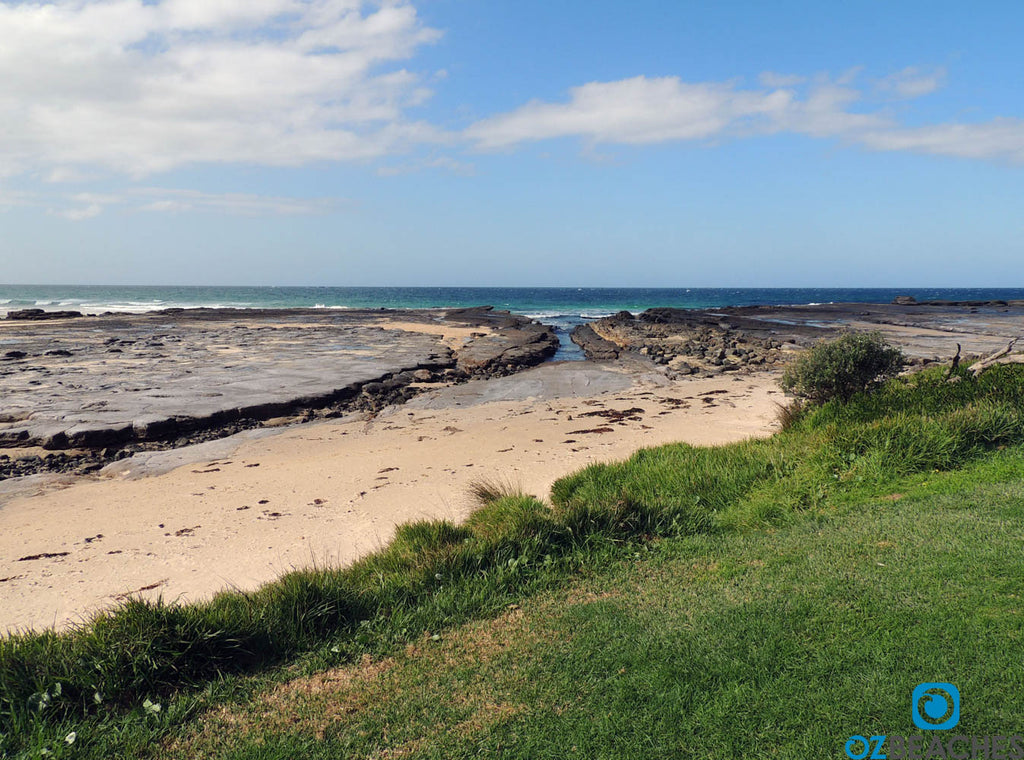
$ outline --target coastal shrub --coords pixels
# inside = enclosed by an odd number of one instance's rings
[[[835,398],[845,402],[856,394],[872,388],[882,380],[896,376],[905,366],[905,357],[900,349],[887,343],[879,332],[866,333],[849,333],[833,341],[818,343],[800,356],[786,368],[781,382],[783,389],[820,404]]]
[[[1024,408],[1024,365],[1005,365],[992,368],[977,378],[972,378],[963,367],[953,374],[961,380],[947,383],[945,368],[938,367],[904,377],[898,382],[886,383],[869,394],[860,394],[844,402],[837,400],[812,407],[801,417],[800,424],[807,429],[825,428],[831,425],[848,425],[875,420],[898,413],[935,416],[983,401],[1001,402],[1017,408]]]

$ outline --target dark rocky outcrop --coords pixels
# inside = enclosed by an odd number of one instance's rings
[[[621,358],[629,353],[645,357],[674,374],[749,371],[774,368],[784,363],[792,352],[848,331],[880,331],[888,341],[900,346],[919,367],[949,360],[959,343],[972,354],[984,354],[1005,345],[1007,340],[1024,333],[1024,301],[1006,300],[966,301],[914,301],[908,296],[890,304],[840,303],[730,307],[707,309],[652,308],[632,319],[620,314],[590,324],[597,336],[618,346]]]
[[[909,306],[987,308],[1024,307],[1024,301],[1018,300],[988,299],[984,300],[959,300],[961,301],[935,299],[931,300],[918,300],[912,296],[903,295],[893,298],[892,305]]]
[[[528,321],[524,323],[514,323],[490,335],[478,337],[470,343],[456,351],[456,368],[468,376],[501,376],[541,363],[555,354],[560,344],[553,328]]]
[[[665,367],[671,375],[726,372],[747,369],[770,367],[781,361],[781,343],[769,336],[755,335],[718,313],[670,308],[652,308],[635,317],[628,312],[623,312],[585,326],[573,335],[573,340],[583,347],[589,358],[613,358],[627,352],[637,354]]]
[[[585,324],[576,327],[571,334],[571,340],[582,349],[587,359],[594,361],[613,361],[619,357],[620,349],[618,345],[598,335],[591,325]]]
[[[81,318],[83,314],[77,311],[47,311],[37,308],[32,308],[28,309],[16,310],[8,312],[6,318],[11,320],[20,321],[39,321],[61,319]]]

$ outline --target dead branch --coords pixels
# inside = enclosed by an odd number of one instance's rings
[[[961,344],[957,343],[957,348],[956,353],[952,359],[951,364],[947,372],[946,377],[947,381],[951,377],[960,364],[961,354]]]
[[[1011,340],[1005,348],[972,364],[968,369],[972,376],[976,378],[986,370],[993,366],[1004,364],[1011,364],[1024,363],[1024,354],[1010,354],[1019,337]]]

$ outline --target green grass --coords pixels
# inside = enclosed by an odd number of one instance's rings
[[[621,548],[609,564],[563,589],[537,595],[495,619],[467,624],[432,642],[428,638],[383,660],[369,661],[273,688],[247,703],[208,716],[161,748],[160,757],[257,759],[367,757],[452,758],[478,757],[765,758],[842,757],[844,739],[854,734],[920,734],[911,722],[911,690],[922,681],[951,681],[964,696],[959,734],[1005,734],[1019,731],[1024,708],[1023,618],[1020,594],[1024,591],[1024,459],[1016,449],[956,474],[917,476],[898,483],[906,495],[898,500],[869,500],[835,515],[800,521],[775,532],[749,531],[668,539]]]
[[[769,439],[713,448],[674,445],[641,451],[625,462],[592,466],[555,484],[550,505],[491,486],[479,489],[484,506],[463,526],[430,520],[403,526],[390,546],[344,570],[296,571],[250,595],[232,592],[193,606],[132,601],[67,634],[33,633],[0,639],[0,756],[49,750],[53,756],[132,756],[186,725],[212,704],[252,704],[258,694],[295,674],[395,652],[409,642],[439,643],[453,626],[500,613],[507,605],[556,588],[638,551],[645,562],[677,553],[680,562],[700,563],[701,547],[761,546],[767,554],[783,536],[794,542],[793,556],[815,551],[817,531],[832,530],[838,541],[872,515],[904,515],[907,522],[890,526],[953,553],[957,537],[987,505],[960,512],[965,525],[927,539],[924,513],[941,495],[936,482],[958,492],[1008,478],[1014,494],[1024,440],[1024,368],[1009,366],[949,385],[940,370],[892,382],[876,393],[803,411],[786,431]],[[809,637],[808,620],[840,619],[836,604],[882,612],[883,601],[868,604],[873,581],[858,580],[853,566],[813,597],[792,590],[842,564],[835,555],[784,583],[758,566],[739,577],[788,589],[776,601],[764,600],[749,609],[779,616]],[[711,705],[750,695],[751,686],[735,687],[733,669],[708,651],[700,669],[679,673],[699,680],[679,686],[694,698],[694,685]],[[726,615],[714,635],[738,645],[750,637],[773,636],[778,650],[764,649],[765,667],[783,667],[794,642]],[[938,587],[970,575],[976,567],[939,568],[914,548],[908,555],[921,583]],[[629,708],[598,694],[589,706],[611,727],[628,718]],[[926,488],[918,511],[908,509],[912,496],[878,507],[877,497]],[[710,595],[722,566],[695,579],[688,597]],[[798,726],[807,707],[795,691],[779,712]],[[623,619],[619,634],[657,652],[658,644]],[[1020,525],[1007,518],[1017,541],[1002,548],[1019,565]],[[890,592],[921,612],[909,587],[893,586]],[[1004,629],[1020,624],[1001,607],[991,612]],[[864,655],[881,652],[879,639],[868,636],[862,644]],[[718,736],[718,757],[740,739]],[[745,707],[771,727],[778,715]],[[620,755],[613,742],[588,754]],[[978,593],[991,592],[995,581],[980,576]],[[807,646],[821,650],[826,641],[811,638]],[[596,643],[581,638],[581,652]],[[864,678],[885,681],[875,670]],[[721,593],[741,593],[727,583]],[[670,635],[685,638],[685,625]],[[577,709],[572,699],[560,714]],[[74,745],[63,742],[74,731]]]

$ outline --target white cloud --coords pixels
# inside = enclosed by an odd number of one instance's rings
[[[395,165],[381,166],[377,171],[377,175],[387,177],[404,175],[428,169],[440,169],[459,176],[474,176],[475,168],[473,164],[457,160],[448,156],[435,156],[423,159],[418,159]]]
[[[96,203],[60,210],[52,210],[51,213],[65,218],[72,221],[83,221],[100,215],[104,209],[103,205]]]
[[[617,143],[638,144],[707,138],[719,134],[741,122],[773,120],[789,108],[792,95],[785,90],[763,91],[740,90],[729,84],[707,83],[689,84],[676,77],[653,78],[639,77],[611,82],[594,82],[570,89],[569,102],[556,104],[533,101],[509,113],[485,119],[469,127],[465,135],[485,149],[502,148],[526,141],[578,135],[597,143]]]
[[[581,138],[588,147],[597,144],[650,144],[677,141],[706,141],[778,133],[798,134],[821,139],[834,139],[878,151],[909,151],[934,155],[1024,163],[1024,119],[1002,118],[971,124],[948,123],[917,127],[903,127],[885,110],[886,100],[875,102],[856,83],[862,69],[856,66],[833,78],[823,75],[808,79],[767,72],[761,75],[762,88],[743,89],[733,83],[687,83],[675,77],[652,79],[644,76],[610,82],[594,82],[570,89],[566,103],[530,102],[510,112],[480,120],[465,130],[465,136],[483,150],[510,148],[525,142],[568,137]],[[877,91],[913,100],[942,86],[945,70],[909,67],[875,83]]]
[[[7,190],[0,188],[0,212],[4,212],[9,210],[14,207],[18,207],[36,205],[36,201],[33,194],[21,191]]]
[[[946,75],[945,68],[925,69],[917,67],[908,67],[900,71],[880,79],[877,86],[880,90],[901,98],[912,99],[929,94],[939,89],[942,85]]]
[[[63,166],[51,168],[43,178],[46,183],[79,183],[87,181],[91,179],[90,175],[75,167]]]
[[[139,211],[162,212],[205,211],[248,216],[279,216],[312,215],[328,213],[342,206],[345,201],[335,198],[304,198],[265,196],[241,193],[214,194],[191,190],[154,188],[143,188],[130,191],[134,199],[154,198],[133,207]]]
[[[787,88],[741,89],[732,83],[686,83],[675,77],[652,79],[641,77],[604,83],[592,83],[571,89],[569,102],[553,104],[533,101],[513,111],[475,123],[465,133],[483,149],[503,148],[527,141],[574,136],[596,143],[642,144],[790,131],[818,137],[848,136],[859,130],[884,127],[888,121],[876,115],[857,113],[848,108],[860,99],[860,92],[841,84],[856,74],[846,74],[840,80],[818,79],[801,97],[796,90]]]
[[[396,152],[413,143],[444,139],[436,128],[406,118],[405,111],[431,95],[418,76],[395,65],[438,38],[440,33],[424,26],[407,0],[167,0],[145,3],[140,0],[53,0],[0,5],[0,163],[10,172],[40,170],[54,177],[71,176],[89,166],[138,176],[187,164],[236,162],[289,166],[315,161],[368,159]]]
[[[875,129],[887,126],[890,120],[878,114],[852,111],[862,96],[856,89],[824,80],[809,88],[804,97],[791,99],[788,109],[779,113],[776,122],[772,125],[773,131],[787,131],[819,138],[840,137],[856,141],[857,134],[867,129]]]
[[[999,160],[1015,163],[1024,163],[1024,120],[1002,118],[987,122],[968,124],[944,124],[914,128],[901,128],[868,132],[860,136],[860,141],[869,148],[885,151],[910,151],[920,153],[974,159]]]
[[[257,217],[315,215],[330,213],[344,206],[347,202],[338,198],[303,198],[259,195],[243,193],[208,193],[196,190],[145,187],[130,189],[120,194],[78,193],[50,198],[48,213],[74,221],[91,219],[112,208],[129,213],[173,213],[198,212]],[[22,199],[23,206],[31,196],[11,196]],[[4,196],[0,195],[0,207],[4,207]],[[33,205],[39,205],[36,198]]]

